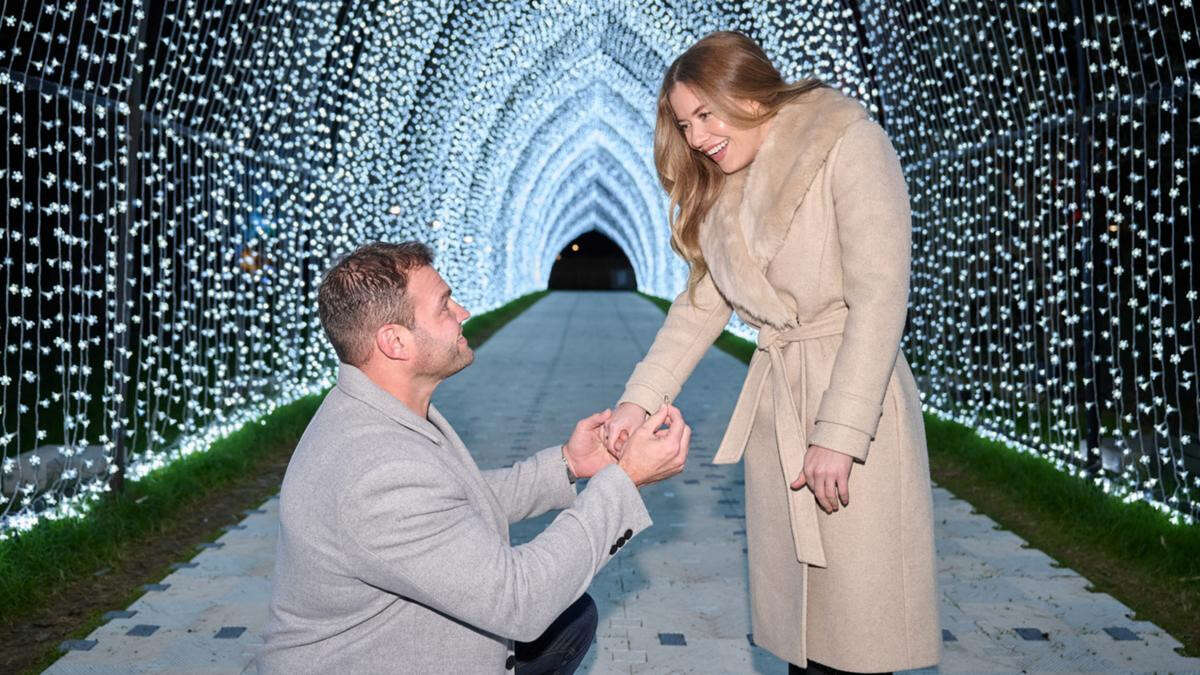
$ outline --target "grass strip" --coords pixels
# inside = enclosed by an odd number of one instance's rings
[[[755,343],[724,330],[714,343],[717,348],[748,364],[756,348]],[[672,301],[659,297],[639,292],[638,295],[658,306],[665,314],[669,309]]]
[[[85,636],[101,624],[102,612],[131,604],[141,593],[140,586],[170,574],[168,563],[192,557],[196,543],[214,540],[222,534],[221,526],[238,520],[243,509],[255,508],[278,490],[288,458],[325,394],[315,394],[288,404],[212,444],[208,450],[181,459],[127,485],[123,494],[105,494],[82,519],[41,522],[31,530],[0,543],[0,637],[0,672],[40,671],[58,659],[57,645],[62,639]],[[543,291],[524,295],[496,309],[473,317],[463,324],[463,334],[474,349],[549,292]]]
[[[924,415],[932,477],[937,484],[966,501],[983,514],[1089,580],[1093,590],[1109,594],[1133,610],[1137,620],[1152,621],[1180,641],[1186,656],[1200,656],[1200,526],[1172,525],[1163,513],[1141,502],[1126,504],[1089,482],[1070,477],[1039,456],[1022,453],[996,441],[985,439],[966,426],[928,414]],[[725,330],[714,345],[747,364],[755,351],[755,344]],[[666,313],[671,301],[639,293]]]
[[[258,459],[282,440],[294,445],[320,402],[321,395],[311,395],[277,409],[257,422],[249,424],[211,445],[207,451],[192,454],[151,473],[139,481],[127,483],[123,494],[111,494],[101,498],[84,518],[41,522],[32,529],[0,544],[0,621],[7,621],[43,604],[56,585],[77,575],[94,573],[121,564],[129,541],[153,534],[161,525],[209,491],[220,488],[244,475],[256,465]]]
[[[0,672],[39,672],[58,659],[57,644],[71,637],[83,637],[100,625],[102,612],[127,606],[141,595],[140,586],[170,574],[169,563],[193,557],[196,545],[221,536],[220,526],[236,523],[243,509],[255,507],[276,491],[291,451],[323,397],[313,394],[280,408],[211,445],[207,451],[190,455],[155,471],[139,481],[127,483],[125,493],[105,495],[83,519],[41,522],[33,529],[0,545]]]
[[[504,326],[538,301],[546,296],[551,291],[543,290],[521,296],[495,309],[470,318],[463,325],[463,333],[472,349],[476,349]]]

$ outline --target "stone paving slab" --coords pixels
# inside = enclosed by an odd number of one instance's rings
[[[601,613],[598,635],[581,673],[786,673],[786,664],[752,644],[747,593],[742,468],[709,465],[745,373],[743,364],[713,348],[701,362],[678,402],[694,431],[692,457],[685,475],[642,491],[655,523],[601,571],[590,589]],[[940,668],[914,672],[1200,672],[1200,659],[1183,659],[1174,652],[1179,643],[1152,624],[1130,620],[1130,610],[1109,596],[1088,591],[1088,582],[941,489],[934,489],[935,525],[945,651]],[[540,448],[563,442],[577,420],[613,403],[633,365],[647,349],[664,316],[655,306],[628,293],[553,293],[502,330],[481,349],[477,363],[440,386],[434,402],[455,425],[483,468],[504,466]],[[216,541],[223,546],[203,549],[161,582],[169,588],[148,592],[127,608],[135,614],[111,620],[87,637],[96,643],[87,651],[70,651],[48,670],[53,673],[240,673],[250,669],[266,617],[277,525],[277,501],[271,499]],[[512,527],[514,543],[530,540],[552,518],[550,514]],[[149,635],[127,634],[137,626],[157,626]],[[1135,640],[1117,640],[1115,635],[1137,634]],[[1024,639],[1017,628],[1040,639]]]

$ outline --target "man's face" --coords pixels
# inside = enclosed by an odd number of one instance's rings
[[[443,379],[458,372],[473,362],[474,355],[462,333],[461,324],[471,315],[451,298],[451,289],[432,266],[423,266],[410,271],[407,292],[412,300],[414,323],[412,330],[418,351],[417,364],[420,372]]]

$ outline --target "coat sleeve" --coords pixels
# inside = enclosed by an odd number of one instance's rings
[[[634,369],[618,402],[632,402],[649,412],[655,412],[664,401],[672,401],[701,358],[726,326],[732,313],[731,307],[717,290],[709,275],[705,275],[696,286],[694,303],[686,290],[674,300],[662,325],[644,359]]]
[[[574,487],[567,479],[565,464],[562,460],[562,446],[555,446],[544,450],[507,468],[483,471],[482,475],[504,510],[509,524],[540,515],[552,509],[562,509],[570,505],[576,495]]]
[[[883,400],[893,372],[906,319],[911,257],[911,218],[907,189],[899,160],[885,132],[873,121],[863,120],[850,125],[834,152],[831,179],[838,241],[840,245],[844,296],[848,311],[842,341],[835,358],[829,386],[822,398],[809,444],[826,447],[865,461],[881,417]]]
[[[513,547],[470,502],[464,490],[439,463],[392,453],[378,455],[337,497],[337,522],[345,537],[348,572],[368,584],[425,605],[483,631],[518,641],[534,641],[587,587],[595,574],[628,540],[652,524],[636,488],[622,469],[612,464],[591,478],[587,487],[542,533],[526,544]]]

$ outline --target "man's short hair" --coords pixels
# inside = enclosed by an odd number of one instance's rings
[[[416,241],[408,241],[400,243],[374,242],[360,247],[340,259],[323,277],[318,292],[318,308],[321,324],[340,361],[358,367],[368,360],[372,352],[375,330],[386,324],[398,324],[411,328],[415,327],[412,303],[406,292],[409,272],[419,267],[433,265],[433,253],[427,245]]]

